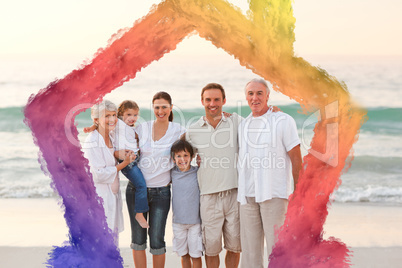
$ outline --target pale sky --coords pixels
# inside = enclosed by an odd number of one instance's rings
[[[72,56],[83,57],[91,57],[97,49],[105,46],[109,37],[119,29],[132,26],[134,21],[146,15],[153,4],[161,2],[157,0],[116,0],[112,1],[100,0],[72,0],[68,1],[54,0],[14,0],[1,4],[0,17],[0,58],[37,57],[68,57]],[[399,13],[402,9],[402,1],[396,0],[384,0],[380,1],[368,0],[296,0],[293,6],[296,19],[296,36],[295,51],[298,56],[309,55],[402,55],[402,17]],[[197,37],[192,37],[183,42],[178,51],[183,54],[192,53],[194,46],[199,46],[198,53],[205,55],[214,54],[216,50],[211,44]],[[237,5],[244,10],[248,7],[247,0],[231,0],[230,2]]]

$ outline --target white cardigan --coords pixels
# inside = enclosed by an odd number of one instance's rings
[[[84,155],[88,160],[97,194],[103,199],[103,205],[105,212],[107,224],[113,232],[120,232],[124,229],[122,209],[122,200],[120,188],[116,196],[112,191],[111,186],[118,174],[116,166],[116,160],[105,143],[104,139],[96,129],[88,135],[83,146]]]

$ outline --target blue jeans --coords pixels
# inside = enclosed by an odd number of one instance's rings
[[[154,255],[160,255],[166,253],[165,233],[166,223],[170,207],[171,193],[170,186],[155,188],[148,188],[148,198],[149,212],[144,214],[145,218],[149,218],[148,222],[149,224],[148,233],[150,241],[150,253]],[[134,206],[136,192],[131,183],[128,183],[126,191],[126,200],[129,212],[130,218],[132,236],[131,243],[131,248],[135,250],[145,250],[147,246],[147,229],[141,227],[135,219],[135,215],[130,207]]]
[[[134,213],[140,213],[147,212],[149,209],[147,198],[147,189],[145,180],[141,171],[137,165],[137,162],[132,162],[134,163],[131,163],[121,170],[122,172],[133,185],[135,190],[135,200]]]

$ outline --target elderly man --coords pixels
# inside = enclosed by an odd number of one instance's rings
[[[222,249],[222,236],[224,241],[224,246],[227,251],[225,259],[225,265],[229,268],[234,268],[238,267],[240,256],[241,247],[240,242],[240,234],[239,205],[237,201],[237,186],[238,182],[236,166],[236,158],[238,150],[238,145],[237,130],[241,117],[234,113],[231,116],[225,117],[222,112],[222,107],[226,102],[224,89],[220,84],[210,83],[203,88],[201,94],[201,101],[205,109],[205,116],[202,116],[197,122],[190,126],[186,134],[186,140],[189,141],[196,150],[201,160],[201,164],[197,174],[200,188],[200,211],[202,223],[204,246],[205,244],[206,266],[209,268],[218,268],[220,263],[219,254]]]
[[[241,240],[242,253],[241,267],[249,267],[258,268],[263,267],[264,237],[265,235],[268,257],[275,242],[275,228],[279,228],[283,224],[293,181],[293,186],[295,190],[302,162],[300,148],[300,142],[295,122],[293,118],[282,112],[273,113],[267,104],[270,92],[267,83],[261,79],[253,79],[245,87],[246,98],[252,113],[239,124],[239,147],[238,170],[239,182],[237,199],[240,203]]]

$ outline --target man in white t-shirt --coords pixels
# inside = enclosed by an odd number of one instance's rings
[[[221,85],[214,83],[210,83],[203,88],[201,94],[201,100],[205,110],[205,116],[203,116],[195,123],[191,125],[186,133],[186,139],[196,150],[200,158],[201,162],[197,175],[200,189],[200,210],[206,259],[206,266],[209,268],[218,268],[220,263],[219,254],[222,250],[222,236],[224,241],[224,247],[227,251],[225,259],[225,265],[229,268],[234,268],[238,267],[240,256],[241,247],[240,242],[240,230],[239,207],[237,200],[237,189],[238,181],[236,165],[237,161],[238,144],[237,131],[241,117],[235,113],[227,117],[222,114],[222,107],[225,103],[225,91]]]
[[[270,92],[267,83],[261,79],[253,79],[245,87],[246,98],[251,109],[252,113],[239,124],[239,154],[237,163],[239,180],[237,199],[240,203],[241,243],[242,253],[241,267],[246,268],[250,267],[257,268],[263,268],[264,236],[266,241],[268,257],[270,255],[275,242],[275,229],[280,227],[284,221],[288,203],[288,197],[296,186],[302,162],[299,139],[295,121],[292,117],[282,112],[272,113],[267,104]]]

